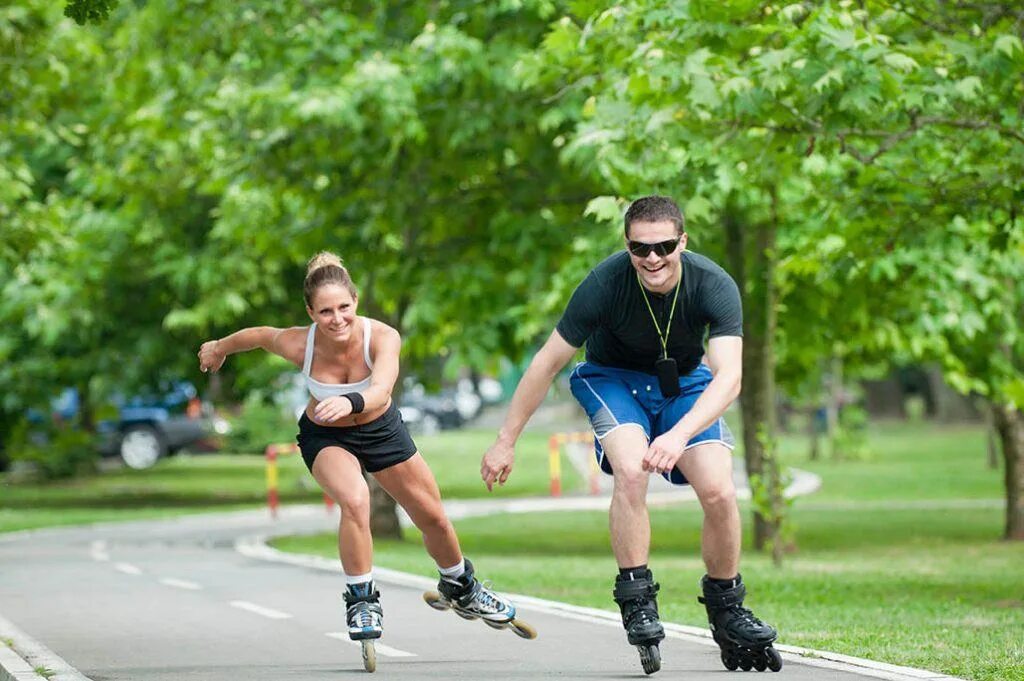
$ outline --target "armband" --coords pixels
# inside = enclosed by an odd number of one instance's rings
[[[363,412],[365,405],[364,397],[358,392],[351,392],[340,396],[349,400],[352,405],[352,409],[351,413],[355,414]]]

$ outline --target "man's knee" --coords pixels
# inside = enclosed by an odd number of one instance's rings
[[[706,485],[702,489],[698,491],[698,497],[703,507],[707,510],[719,510],[723,509],[728,510],[736,506],[736,490],[732,480],[724,480]]]
[[[632,501],[636,501],[645,499],[649,481],[650,473],[642,469],[640,462],[631,463],[627,465],[619,465],[614,468],[614,495],[621,498],[625,498]]]

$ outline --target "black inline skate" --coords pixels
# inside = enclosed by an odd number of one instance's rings
[[[653,582],[652,571],[646,570],[635,571],[628,575],[617,576],[613,593],[614,600],[620,607],[624,627],[627,633],[628,642],[638,648],[643,669],[646,674],[651,674],[660,670],[661,664],[659,644],[665,637],[664,630],[659,619],[656,597],[660,586]]]
[[[698,599],[706,608],[713,637],[721,650],[721,660],[728,670],[733,671],[737,669],[779,672],[783,665],[781,655],[771,646],[777,637],[777,630],[755,617],[749,609],[742,607],[746,591],[739,574],[734,580],[711,580],[706,574],[701,581],[703,596]]]

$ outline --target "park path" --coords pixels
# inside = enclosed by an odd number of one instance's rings
[[[0,641],[9,641],[25,661],[20,668],[10,650],[0,643],[0,678],[40,681],[30,668],[46,667],[55,681],[314,679],[363,674],[359,649],[344,636],[340,567],[332,560],[278,553],[264,544],[268,536],[328,531],[338,522],[318,506],[286,507],[277,521],[261,510],[69,528],[58,528],[0,535]],[[407,679],[489,679],[504,681],[557,677],[565,679],[643,678],[635,650],[626,644],[617,613],[516,596],[523,617],[541,632],[532,642],[428,608],[419,597],[432,579],[379,569],[386,632],[378,647],[378,674]],[[939,674],[879,664],[819,651],[805,658],[801,649],[780,646],[787,664],[782,673],[788,679],[950,679]],[[701,629],[668,623],[660,678],[721,679],[723,671],[717,649]],[[452,517],[545,510],[607,507],[607,496],[451,502]],[[653,503],[668,503],[668,492],[653,491]]]

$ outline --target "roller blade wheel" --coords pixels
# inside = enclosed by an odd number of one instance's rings
[[[531,625],[517,618],[507,622],[496,622],[470,614],[463,613],[454,608],[436,592],[428,591],[423,594],[424,601],[431,607],[440,611],[451,610],[464,619],[471,620],[480,619],[491,628],[498,630],[509,628],[517,635],[524,639],[531,640],[537,638],[537,632]]]
[[[740,669],[747,671],[753,669],[759,672],[769,670],[776,673],[782,669],[783,663],[780,655],[772,646],[759,651],[744,649],[722,649],[721,654],[721,660],[726,669],[733,671]]]
[[[637,645],[640,656],[642,667],[645,673],[649,675],[659,671],[661,667],[660,649],[657,643],[648,645]]]
[[[361,640],[361,646],[364,668],[367,672],[372,673],[376,671],[376,655],[374,643],[374,639]]]

